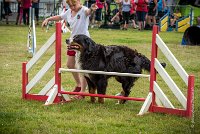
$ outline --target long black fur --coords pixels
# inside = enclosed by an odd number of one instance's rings
[[[140,53],[125,46],[120,46],[114,45],[108,46],[104,46],[100,44],[96,44],[92,39],[84,35],[75,35],[69,49],[75,49],[79,51],[79,56],[78,63],[80,67],[80,69],[87,70],[100,71],[113,72],[130,73],[137,74],[141,74],[143,69],[150,71],[150,61],[147,57]],[[91,90],[96,90],[97,88],[97,93],[100,94],[106,94],[106,90],[108,82],[108,78],[113,77],[109,75],[90,74],[86,74],[88,75],[85,75],[88,85],[90,94],[91,93],[95,93]],[[138,78],[134,77],[114,76],[116,80],[122,84],[123,92],[122,92],[125,97],[128,97],[130,93],[131,88],[134,84],[134,83]],[[123,101],[119,103],[125,103],[125,100],[121,100]],[[81,46],[77,47],[77,45],[78,44]]]

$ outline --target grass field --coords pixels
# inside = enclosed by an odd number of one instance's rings
[[[194,118],[190,119],[172,115],[153,113],[149,113],[143,116],[137,116],[138,113],[143,103],[139,102],[129,101],[123,105],[115,105],[116,100],[110,99],[106,99],[105,104],[91,104],[88,97],[81,101],[76,101],[69,103],[46,106],[43,106],[44,102],[33,101],[29,101],[21,99],[21,63],[30,60],[26,47],[28,27],[9,25],[11,26],[0,25],[0,102],[0,133],[5,134],[15,133],[24,134],[80,134],[105,134],[109,133],[114,134],[131,134],[135,133],[140,134],[191,134],[200,134],[200,106],[199,102],[200,86],[200,46],[181,46],[180,44],[183,33],[171,32],[164,32],[160,33],[161,37],[189,75],[190,74],[194,74],[195,78]],[[101,29],[90,29],[91,36],[96,42],[107,45],[115,44],[120,45],[125,45],[137,50],[150,58],[151,52],[151,31],[141,31],[130,29],[128,31]],[[141,97],[146,97],[149,89],[149,80],[140,78],[136,83],[132,91],[130,96]],[[186,88],[183,82],[160,51],[159,55],[158,53],[159,60],[167,63],[166,69],[176,83],[184,93],[186,96]],[[50,29],[47,33],[39,27],[36,28],[37,42],[37,50],[44,44],[54,31],[54,27],[50,27]],[[72,90],[75,84],[70,73],[62,74],[62,85],[65,90]],[[180,105],[166,85],[159,76],[158,81],[161,87],[176,107],[181,107]],[[38,71],[51,55],[54,52],[52,47],[32,70],[33,74],[29,74],[30,78]],[[120,92],[120,85],[112,79],[110,79],[107,94],[115,94]],[[53,76],[53,69],[50,71],[39,83],[32,92],[36,92],[43,87],[47,80]],[[62,63],[62,67],[66,67],[66,60],[65,51],[66,53],[65,39],[69,37],[69,34],[63,34]],[[148,74],[148,72],[143,73]]]

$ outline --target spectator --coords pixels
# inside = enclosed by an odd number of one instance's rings
[[[139,29],[137,30],[143,30],[146,22],[146,15],[148,11],[147,7],[148,3],[148,0],[135,0],[136,6],[137,4],[136,12],[138,20]]]
[[[36,21],[36,25],[39,25],[39,4],[40,0],[32,0],[32,8],[34,9],[35,13]]]
[[[18,8],[16,20],[16,25],[18,25],[18,23],[21,24],[23,13],[23,9],[21,0],[17,0],[18,4]]]
[[[122,8],[123,22],[123,26],[122,30],[127,30],[128,28],[130,17],[131,4],[131,0],[122,0],[121,2]]]
[[[94,27],[95,19],[95,11],[93,11],[90,16],[90,25],[92,29]],[[90,8],[92,4],[96,3],[96,0],[86,0],[85,2],[85,6],[89,8]]]
[[[164,15],[166,11],[165,8],[166,8],[166,4],[165,0],[158,0],[157,6],[158,5],[157,7],[158,13],[157,17],[158,15],[158,19],[162,18]]]
[[[4,9],[5,13],[6,24],[9,24],[8,19],[8,17],[12,15],[12,12],[10,8],[10,0],[3,0]]]
[[[199,27],[200,29],[200,16],[198,16],[197,19],[197,27]]]
[[[24,25],[29,25],[29,9],[31,6],[31,0],[22,0],[23,12],[23,21]]]
[[[119,10],[112,18],[111,21],[112,24],[116,25],[121,25],[123,20],[122,14],[122,10],[120,7]],[[120,27],[121,27],[122,26],[120,26]]]
[[[149,3],[148,14],[147,19],[147,23],[151,28],[153,24],[154,26],[156,24],[156,20],[157,6],[157,0],[150,0]]]
[[[135,0],[131,0],[131,4],[130,17],[131,22],[132,20],[132,25],[135,30],[137,28],[136,21],[136,7],[137,7],[134,1]]]
[[[98,8],[96,11],[96,15],[95,13],[96,17],[95,15],[95,20],[97,24],[98,28],[99,27],[101,26],[102,16],[102,10],[104,7],[105,1],[100,2],[102,1],[98,0],[96,0],[96,4]]]
[[[178,20],[181,16],[181,14],[179,9],[176,9],[176,10],[175,14],[174,12],[172,18],[170,20],[171,23],[170,24],[171,27],[173,27],[177,19]]]

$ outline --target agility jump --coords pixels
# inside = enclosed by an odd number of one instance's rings
[[[185,32],[185,30],[189,27],[193,25],[194,13],[193,8],[191,8],[189,14],[186,16],[180,18],[176,21],[175,26],[175,31],[180,32]],[[173,29],[169,27],[170,23],[170,12],[167,12],[159,21],[160,32],[161,31],[172,31]]]
[[[142,115],[148,111],[151,112],[156,112],[172,114],[183,116],[191,118],[192,116],[193,103],[194,89],[194,75],[188,75],[174,56],[159,36],[158,33],[158,27],[154,26],[153,30],[152,43],[151,67],[150,76],[150,90],[148,96],[145,98],[138,98],[117,96],[94,94],[75,92],[67,92],[63,90],[61,83],[61,72],[66,71],[70,72],[93,73],[97,73],[101,74],[101,73],[113,75],[113,74],[120,75],[124,75],[134,77],[144,77],[149,78],[149,75],[139,74],[127,74],[115,72],[111,72],[95,71],[95,72],[87,70],[79,70],[73,69],[75,70],[65,69],[61,68],[61,23],[56,23],[56,31],[34,56],[28,63],[26,62],[22,63],[22,98],[32,100],[45,101],[45,105],[49,105],[53,103],[57,103],[65,101],[70,101],[69,94],[75,94],[87,96],[100,97],[107,98],[122,99],[138,101],[145,101],[138,115]],[[167,58],[178,73],[185,83],[187,87],[187,96],[186,98],[165,70],[157,59],[158,49],[159,47],[163,53]],[[33,78],[32,80],[28,81],[28,73],[32,67],[41,57],[48,49],[56,41],[56,47],[55,53],[50,59],[42,68]],[[175,95],[181,104],[183,108],[181,109],[175,108],[167,97],[163,92],[156,81],[156,74],[157,76],[156,70]],[[30,91],[39,81],[49,69],[49,68],[55,64],[55,75],[44,87],[38,94],[31,94]],[[159,102],[161,102],[162,106],[158,106]]]

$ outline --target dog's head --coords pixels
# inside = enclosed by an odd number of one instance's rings
[[[72,41],[70,42],[72,43],[69,43],[68,49],[76,50],[82,52],[87,50],[88,52],[92,51],[96,43],[90,38],[88,36],[81,34],[79,35],[75,35]],[[67,40],[66,41],[67,43]]]

